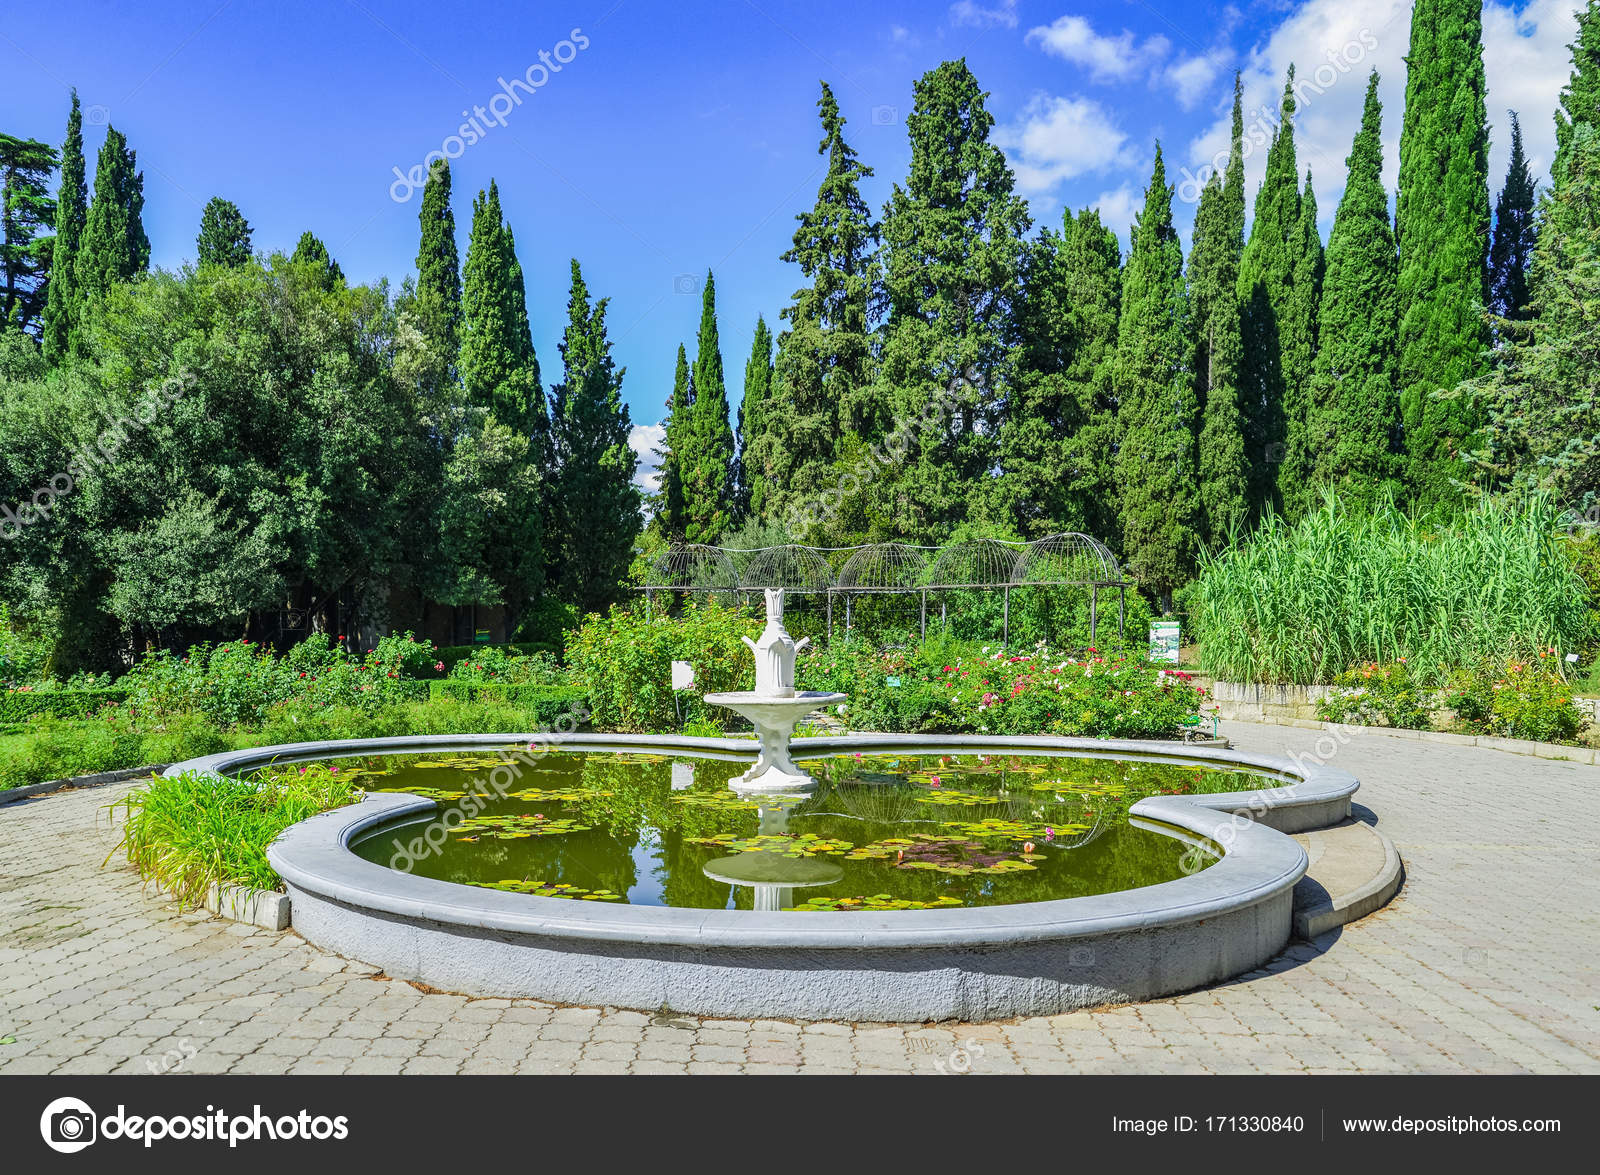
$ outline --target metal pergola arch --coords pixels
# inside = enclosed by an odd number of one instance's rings
[[[654,561],[642,590],[649,604],[657,591],[731,593],[742,606],[744,594],[780,586],[790,593],[823,595],[826,599],[828,631],[832,635],[835,596],[843,601],[846,631],[852,628],[852,597],[863,594],[915,594],[921,598],[921,637],[926,638],[928,594],[939,593],[941,623],[948,619],[946,593],[959,590],[1000,591],[1003,595],[1003,641],[1009,642],[1010,592],[1016,588],[1076,586],[1089,589],[1090,644],[1098,641],[1100,591],[1111,588],[1118,592],[1118,639],[1125,639],[1127,581],[1114,554],[1093,536],[1063,531],[1027,543],[986,537],[932,548],[893,541],[842,548],[811,547],[798,544],[743,550],[699,544],[672,544]]]

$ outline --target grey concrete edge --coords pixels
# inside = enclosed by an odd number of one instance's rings
[[[1404,881],[1404,864],[1392,840],[1375,826],[1362,824],[1365,829],[1379,839],[1384,851],[1384,861],[1378,872],[1362,886],[1341,896],[1337,902],[1330,899],[1306,906],[1296,906],[1293,917],[1293,928],[1297,937],[1310,940],[1339,927],[1359,920],[1387,905],[1398,893]]]
[[[268,859],[289,887],[336,903],[449,926],[585,940],[733,948],[980,947],[1145,931],[1197,922],[1274,899],[1293,887],[1307,868],[1305,851],[1257,817],[1339,810],[1326,824],[1345,817],[1359,781],[1338,769],[1245,752],[1147,741],[1045,737],[873,735],[802,739],[798,759],[879,748],[939,752],[981,751],[1156,759],[1193,765],[1245,767],[1283,778],[1281,788],[1193,797],[1150,797],[1135,804],[1131,814],[1222,845],[1224,858],[1199,873],[1141,889],[1047,902],[943,910],[791,914],[578,904],[434,881],[363,860],[347,850],[351,840],[377,823],[434,809],[432,801],[405,794],[378,794],[290,827],[269,847]],[[410,737],[296,744],[223,753],[175,765],[166,772],[242,770],[274,762],[458,747],[508,748],[533,742],[573,749],[653,750],[725,758],[750,758],[755,748],[749,740],[589,734],[557,737],[536,733]]]
[[[67,787],[91,787],[124,781],[164,771],[168,764],[147,765],[49,781],[8,789],[0,790],[0,806],[37,795],[49,793]]]
[[[220,886],[213,883],[208,889],[202,905],[209,912],[219,917],[274,931],[282,931],[289,927],[291,920],[291,899],[287,893],[235,885]],[[176,900],[176,895],[157,882],[152,882],[151,887],[163,897]]]

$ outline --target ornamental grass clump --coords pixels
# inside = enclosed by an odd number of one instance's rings
[[[240,780],[189,771],[174,777],[158,777],[109,807],[115,820],[121,814],[122,838],[107,860],[121,848],[144,879],[155,883],[185,907],[203,903],[210,885],[239,885],[268,890],[281,889],[281,881],[266,859],[266,848],[285,828],[320,812],[352,802],[361,796],[353,781],[340,778],[339,767],[317,764],[256,780]]]
[[[1340,673],[1367,663],[1405,663],[1424,686],[1441,686],[1453,671],[1489,659],[1554,647],[1563,652],[1587,647],[1594,637],[1588,590],[1574,565],[1572,545],[1563,532],[1564,514],[1549,497],[1487,498],[1451,518],[1412,517],[1385,501],[1368,513],[1352,512],[1330,493],[1317,510],[1292,527],[1271,517],[1256,534],[1207,559],[1191,596],[1192,621],[1206,670],[1223,680],[1303,684],[1329,683]]]

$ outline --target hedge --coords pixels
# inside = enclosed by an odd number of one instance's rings
[[[106,705],[119,705],[127,700],[129,691],[119,688],[29,691],[8,690],[0,693],[0,727],[24,723],[34,716],[43,715],[59,718],[87,718]]]
[[[487,648],[497,648],[509,654],[527,656],[541,652],[551,653],[559,658],[562,650],[560,646],[546,642],[521,642],[494,645],[477,644],[437,647],[435,653],[438,661],[444,665],[444,673],[448,674],[456,665],[482,653]]]
[[[540,727],[550,726],[563,716],[578,710],[582,711],[582,722],[586,722],[589,708],[587,691],[580,687],[525,684],[476,683],[453,680],[435,680],[427,683],[431,700],[447,699],[463,702],[496,702],[530,711]]]

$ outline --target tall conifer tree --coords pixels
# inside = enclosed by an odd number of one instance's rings
[[[469,400],[490,409],[500,421],[539,441],[543,439],[548,420],[539,381],[539,365],[531,343],[520,264],[516,261],[513,236],[503,219],[497,187],[492,180],[487,193],[480,192],[474,203],[473,218],[463,279],[459,375]]]
[[[1487,335],[1481,311],[1487,300],[1487,254],[1489,230],[1488,153],[1481,0],[1417,0],[1412,16],[1395,228],[1399,253],[1399,383],[1407,449],[1409,490],[1424,505],[1454,500],[1459,494],[1455,482],[1468,474],[1463,452],[1471,446],[1476,420],[1469,400],[1438,395],[1481,371]]]
[[[81,299],[92,299],[115,285],[147,271],[151,247],[142,225],[143,193],[143,174],[136,169],[136,153],[127,147],[125,136],[110,126],[98,157],[92,197],[79,250],[74,261],[74,277]]]
[[[771,469],[775,419],[771,404],[773,375],[772,334],[763,317],[759,316],[745,370],[743,394],[738,415],[738,455],[736,459],[736,480],[738,496],[737,521],[765,518],[772,498]]]
[[[1398,493],[1401,469],[1396,344],[1397,255],[1382,176],[1381,106],[1378,96],[1378,73],[1369,76],[1362,121],[1347,160],[1348,174],[1328,242],[1325,274],[1319,310],[1319,346],[1315,360],[1309,411],[1312,494],[1332,485],[1350,502],[1373,502],[1382,492]]]
[[[1135,580],[1169,604],[1172,591],[1189,578],[1196,562],[1201,505],[1197,481],[1196,438],[1199,423],[1189,339],[1180,242],[1172,221],[1172,188],[1167,185],[1163,158],[1158,144],[1152,178],[1142,210],[1134,226],[1132,247],[1124,276],[1117,367],[1120,437],[1117,465],[1125,558]]]
[[[734,447],[716,317],[714,274],[708,271],[702,297],[702,309],[693,374],[693,399],[686,447],[680,453],[684,492],[687,541],[694,543],[716,543],[728,528],[734,503],[733,467]]]
[[[439,355],[453,359],[459,350],[462,292],[455,219],[452,207],[452,179],[448,160],[441,160],[431,170],[424,188],[420,211],[420,244],[416,262],[418,271],[415,306],[422,332]]]
[[[1489,308],[1497,317],[1520,321],[1527,316],[1529,296],[1528,270],[1537,236],[1535,214],[1536,185],[1527,163],[1517,113],[1511,111],[1512,147],[1506,178],[1495,207],[1495,220],[1489,259]]]
[[[1031,221],[1004,154],[989,138],[994,123],[983,92],[963,59],[944,63],[917,80],[908,128],[912,153],[907,184],[894,187],[882,221],[885,294],[890,311],[882,348],[882,373],[895,417],[909,428],[905,455],[874,482],[879,527],[893,535],[939,542],[970,516],[1002,511],[994,478],[1002,409],[1013,388],[1016,348],[1012,318]]]
[[[61,152],[61,176],[57,192],[55,231],[42,341],[44,356],[52,365],[59,362],[71,351],[77,328],[78,295],[75,273],[77,257],[87,219],[87,193],[86,168],[83,146],[81,105],[73,88],[66,135]]]
[[[673,386],[667,405],[662,446],[658,452],[661,459],[659,488],[654,522],[662,537],[669,542],[684,542],[688,524],[685,490],[685,458],[692,448],[693,410],[693,391],[689,366],[684,346],[679,344]]]
[[[345,278],[341,268],[331,256],[324,242],[309,231],[305,231],[301,234],[290,260],[295,264],[313,264],[320,267],[323,275],[323,287],[329,289],[344,283]]]
[[[1236,73],[1230,153],[1223,177],[1213,173],[1203,190],[1196,214],[1189,270],[1191,318],[1196,339],[1194,365],[1201,416],[1198,457],[1202,512],[1202,537],[1207,547],[1218,549],[1249,520],[1250,479],[1245,437],[1246,412],[1241,401],[1242,325],[1237,283],[1244,246],[1245,212],[1243,165],[1242,81]]]
[[[1564,168],[1573,125],[1580,122],[1600,126],[1600,0],[1587,0],[1584,9],[1579,15],[1577,39],[1568,46],[1572,64],[1568,83],[1563,89],[1555,116],[1556,149],[1551,170],[1553,178]]]
[[[11,326],[31,332],[38,331],[48,295],[48,279],[53,240],[42,231],[54,226],[57,205],[49,194],[49,179],[56,166],[56,149],[45,143],[0,133],[0,332]]]
[[[239,208],[231,201],[216,195],[205,205],[197,238],[197,261],[199,265],[218,265],[236,268],[247,263],[251,257],[252,229]]]
[[[1246,454],[1250,464],[1252,505],[1255,513],[1282,506],[1278,475],[1288,455],[1286,385],[1294,333],[1293,304],[1301,217],[1293,122],[1296,106],[1293,90],[1294,69],[1291,65],[1282,96],[1279,121],[1266,160],[1264,177],[1256,199],[1249,237],[1241,259],[1238,291],[1241,304],[1243,349],[1242,383],[1246,422]]]
[[[605,325],[608,298],[592,304],[577,260],[572,260],[569,320],[562,342],[563,380],[553,388],[551,431],[554,482],[549,498],[546,548],[550,568],[549,577],[564,600],[583,614],[601,611],[617,599],[639,527],[639,494],[633,482],[638,460],[629,444],[630,416],[620,393],[624,370],[615,367]]]
[[[1311,174],[1308,169],[1300,201],[1299,214],[1291,247],[1294,260],[1293,284],[1283,331],[1285,452],[1283,461],[1278,467],[1278,496],[1290,521],[1296,521],[1315,506],[1309,481],[1313,460],[1309,430],[1312,373],[1317,344],[1317,316],[1326,259],[1317,223],[1318,212]]]

